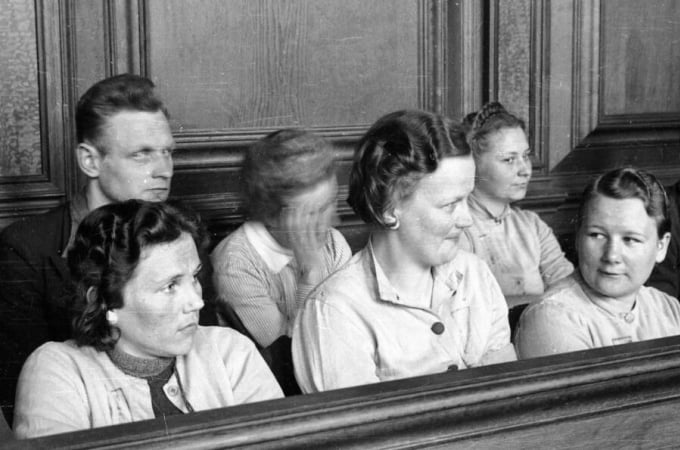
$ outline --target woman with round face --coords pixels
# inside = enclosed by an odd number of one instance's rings
[[[360,217],[372,226],[369,243],[346,264],[326,279],[311,293],[297,319],[293,334],[293,355],[296,377],[305,393],[464,368],[515,359],[509,333],[506,305],[497,283],[482,261],[467,252],[459,251],[459,238],[471,222],[466,200],[473,188],[475,166],[461,129],[441,116],[421,111],[398,111],[382,117],[366,133],[358,145],[350,177],[349,203]]]
[[[258,345],[269,353],[272,368],[287,395],[300,392],[294,378],[290,353],[290,338],[295,318],[308,293],[327,276],[347,261],[351,255],[351,251],[343,236],[331,226],[336,218],[337,183],[335,174],[333,148],[323,138],[300,129],[285,129],[268,135],[247,150],[243,164],[242,179],[249,220],[217,245],[210,258],[214,267],[213,280],[218,296],[218,308],[224,317],[235,314]]]
[[[280,397],[282,393],[274,377],[252,343],[239,333],[223,327],[198,327],[198,312],[203,307],[202,292],[197,278],[202,266],[199,251],[205,247],[204,233],[197,216],[169,204],[132,200],[106,205],[90,213],[79,226],[68,260],[75,287],[74,339],[63,343],[50,342],[37,349],[26,362],[19,377],[14,423],[16,436],[24,438],[117,424]]]
[[[607,346],[680,334],[680,307],[677,300],[653,288],[643,286],[656,263],[664,260],[670,239],[666,194],[660,183],[650,174],[630,168],[624,168],[609,172],[598,178],[586,189],[578,217],[576,240],[579,262],[578,273],[559,282],[548,291],[541,302],[529,307],[522,316],[517,338],[517,347],[521,358]]]
[[[523,121],[507,111],[500,103],[494,102],[485,105],[479,112],[468,115],[464,122],[468,130],[468,139],[476,164],[476,177],[474,189],[468,200],[473,223],[466,231],[462,241],[462,247],[474,253],[486,262],[499,283],[510,307],[525,304],[537,299],[546,288],[573,272],[573,266],[565,257],[551,229],[535,213],[513,206],[514,202],[521,200],[525,197],[532,172],[531,151],[527,138]]]

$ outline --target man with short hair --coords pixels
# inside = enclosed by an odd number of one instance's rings
[[[150,80],[136,75],[126,74],[108,78],[93,85],[79,100],[76,112],[76,121],[78,145],[76,150],[78,166],[87,177],[85,189],[70,202],[45,213],[13,223],[0,234],[0,379],[0,403],[10,423],[17,376],[25,360],[32,351],[46,341],[62,341],[70,337],[70,277],[66,262],[66,255],[75,235],[78,224],[89,211],[106,204],[133,198],[151,201],[164,201],[168,198],[173,171],[172,151],[175,145],[163,103],[153,92],[154,85]]]

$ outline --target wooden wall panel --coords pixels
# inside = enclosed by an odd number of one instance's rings
[[[1,91],[0,114],[0,177],[27,175],[38,175],[42,173],[39,97],[38,75],[37,34],[35,23],[35,6],[28,2],[19,2],[7,0],[0,0],[0,62],[0,93]]]
[[[620,115],[668,114],[680,120],[680,19],[680,3],[672,0],[651,0],[643,2],[631,0],[602,1],[602,36],[603,50],[601,55],[603,80],[602,112],[605,116]]]
[[[680,47],[675,44],[679,25],[667,17],[674,17],[680,6],[673,2],[659,0],[644,4],[632,1],[568,0],[556,1],[539,0],[530,2],[530,8],[517,9],[505,2],[492,2],[491,17],[495,17],[490,32],[496,43],[490,59],[491,69],[490,97],[515,105],[520,102],[529,113],[531,143],[537,151],[536,168],[526,204],[537,208],[560,235],[573,232],[573,217],[578,199],[586,183],[599,173],[618,166],[631,165],[650,170],[668,184],[680,178],[680,85],[677,74]],[[532,36],[528,71],[522,69],[526,56],[514,65],[502,64],[517,52],[504,46],[503,35]]]
[[[419,66],[420,2],[384,0],[368,2],[361,1],[249,0],[149,0],[146,8],[147,72],[159,84],[179,130],[261,128],[265,127],[353,125],[369,123],[386,111],[419,105],[419,80],[425,75],[423,66]]]
[[[3,61],[3,82],[0,109],[3,116],[0,128],[9,127],[10,133],[0,149],[0,160],[4,161],[0,170],[0,228],[19,217],[42,211],[59,203],[68,195],[69,186],[66,182],[66,174],[70,166],[70,161],[64,157],[63,149],[70,147],[70,134],[66,128],[70,97],[69,80],[65,78],[69,61],[69,51],[67,35],[68,8],[64,0],[36,0],[32,2],[6,2],[1,9],[5,22],[0,34],[4,33],[3,50],[11,53]],[[16,94],[26,95],[20,100]]]

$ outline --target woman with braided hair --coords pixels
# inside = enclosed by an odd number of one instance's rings
[[[525,305],[539,298],[546,288],[573,272],[573,266],[566,258],[550,227],[534,213],[511,205],[525,197],[532,170],[531,153],[526,134],[525,124],[521,119],[510,113],[498,101],[485,104],[479,112],[470,114],[463,121],[476,165],[475,187],[468,200],[472,217],[472,224],[465,232],[460,245],[483,259],[488,265],[496,278],[511,309],[510,316],[511,326],[515,323]]]

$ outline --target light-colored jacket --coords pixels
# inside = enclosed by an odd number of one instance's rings
[[[296,378],[303,392],[308,393],[442,372],[453,368],[462,369],[516,358],[511,345],[506,303],[498,285],[485,263],[472,254],[461,250],[453,261],[432,269],[434,280],[430,307],[424,307],[400,295],[375,259],[370,240],[368,245],[352,257],[348,263],[324,281],[311,293],[297,319],[292,342],[292,352]]]
[[[27,438],[136,421],[154,418],[149,386],[146,380],[124,374],[110,359],[107,354],[88,346],[78,347],[73,340],[62,343],[48,342],[32,353],[23,368],[18,382],[14,423],[14,430],[17,438]],[[177,357],[175,372],[163,389],[169,400],[182,411],[188,412],[184,397],[195,411],[204,410],[283,397],[280,388],[271,372],[251,341],[234,330],[217,327],[198,327],[192,349],[185,355]]]

